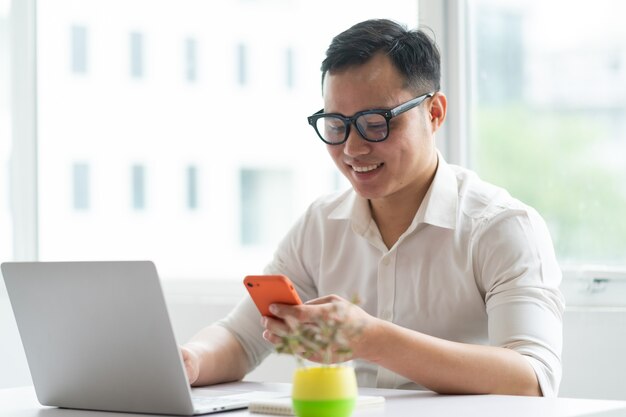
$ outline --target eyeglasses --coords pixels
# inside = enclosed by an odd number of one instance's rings
[[[358,112],[351,117],[347,117],[337,113],[323,113],[323,109],[308,117],[308,122],[315,130],[322,141],[330,145],[339,145],[345,143],[350,133],[350,127],[353,123],[357,130],[364,140],[371,142],[381,142],[387,139],[389,135],[389,121],[393,118],[411,109],[420,105],[426,99],[434,96],[435,92],[430,92],[403,103],[392,109],[375,109]]]

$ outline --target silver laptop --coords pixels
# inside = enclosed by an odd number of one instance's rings
[[[259,392],[233,393],[226,395],[192,398],[178,346],[175,339],[156,269],[153,263],[148,261],[108,261],[103,262],[9,262],[1,264],[1,268],[24,348],[38,400],[40,404],[68,408],[147,413],[188,415],[201,414],[247,407],[251,400],[275,395]]]

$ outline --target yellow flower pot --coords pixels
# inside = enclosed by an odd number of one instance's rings
[[[349,417],[353,411],[358,393],[354,368],[345,366],[330,366],[324,367],[299,368],[295,371],[293,379],[292,401],[295,414],[299,417]]]

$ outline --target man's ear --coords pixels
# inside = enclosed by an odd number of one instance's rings
[[[431,120],[431,124],[432,132],[435,133],[442,125],[445,119],[447,110],[447,101],[446,96],[442,93],[436,92],[434,96],[429,100],[428,105]]]

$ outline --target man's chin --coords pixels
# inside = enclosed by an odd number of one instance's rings
[[[365,199],[372,200],[376,200],[381,198],[384,197],[384,193],[382,193],[378,190],[375,190],[370,187],[364,187],[362,186],[356,187],[353,183],[352,186],[356,193],[361,197]]]

